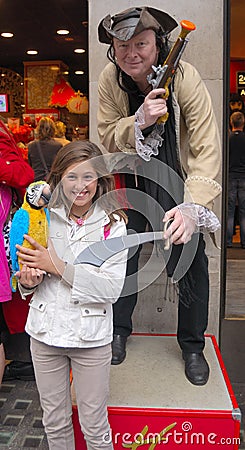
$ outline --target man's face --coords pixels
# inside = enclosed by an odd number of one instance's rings
[[[158,55],[159,51],[156,45],[156,41],[155,32],[152,30],[145,30],[129,40],[125,42],[117,39],[113,37],[113,44],[115,52],[116,61],[119,67],[127,74],[132,77],[135,82],[145,80],[147,75],[152,72],[152,65],[157,63]]]

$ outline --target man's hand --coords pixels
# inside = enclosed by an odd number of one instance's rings
[[[165,93],[165,89],[161,88],[160,88],[152,90],[147,96],[146,96],[143,104],[144,118],[145,124],[140,126],[141,130],[146,128],[156,123],[156,121],[167,113],[167,108],[166,101],[167,100],[162,97]]]
[[[167,229],[164,234],[164,239],[170,239],[171,244],[185,244],[191,240],[192,235],[195,231],[196,227],[195,221],[190,217],[182,213],[178,208],[179,207],[175,207],[168,211],[167,211],[163,219],[163,222],[167,222],[171,219],[173,220]]]

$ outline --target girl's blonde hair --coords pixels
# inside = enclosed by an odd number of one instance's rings
[[[110,223],[108,229],[115,221],[116,223],[115,213],[127,223],[127,217],[119,203],[119,196],[117,190],[115,190],[115,184],[113,175],[109,173],[106,165],[104,156],[97,145],[87,140],[88,141],[74,141],[59,150],[54,161],[47,181],[50,185],[52,193],[51,199],[49,203],[49,207],[57,207],[64,206],[68,216],[71,206],[71,205],[64,194],[61,181],[64,174],[69,167],[77,163],[81,163],[89,160],[98,175],[98,182],[96,194],[93,199],[93,203],[97,201],[102,209],[104,209],[110,218]]]
[[[66,129],[66,125],[61,121],[56,121],[55,124],[55,137],[62,138],[64,135],[65,137]]]

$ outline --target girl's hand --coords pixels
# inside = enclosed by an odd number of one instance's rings
[[[167,100],[162,97],[165,93],[165,89],[161,88],[157,88],[159,89],[154,89],[150,91],[150,92],[145,98],[143,105],[143,107],[145,122],[144,126],[139,127],[143,129],[155,124],[155,123],[159,117],[161,117],[167,113],[167,106],[166,101]]]
[[[169,238],[171,243],[176,244],[185,244],[191,240],[192,235],[196,229],[196,225],[194,220],[188,216],[181,213],[177,206],[171,209],[172,210],[167,211],[163,219],[163,223],[171,219],[173,220],[164,234],[164,240]]]
[[[42,282],[44,276],[43,272],[38,269],[30,268],[25,265],[25,264],[22,267],[21,271],[16,272],[15,276],[17,277],[20,283],[23,287],[32,288],[38,285]]]
[[[47,249],[35,241],[34,239],[27,235],[24,235],[24,237],[34,248],[34,249],[21,246],[17,244],[16,247],[18,249],[17,254],[20,259],[20,263],[30,268],[38,269],[46,273],[53,274],[58,276],[62,276],[65,268],[65,264],[57,255],[55,251],[51,241],[49,239],[49,248]]]

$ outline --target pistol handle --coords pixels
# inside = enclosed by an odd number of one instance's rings
[[[164,123],[168,120],[169,114],[167,111],[163,116],[159,117],[157,121],[158,124],[163,123]],[[167,99],[169,95],[169,89],[167,85],[165,87],[165,95],[164,93],[161,97],[165,99]]]

